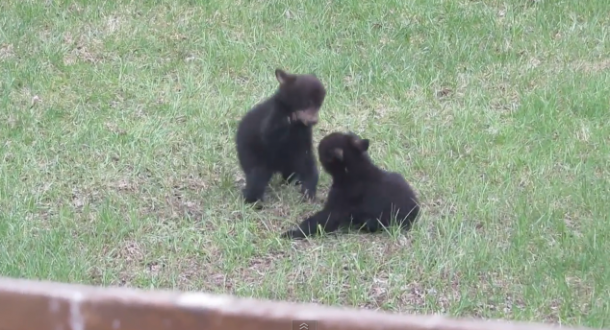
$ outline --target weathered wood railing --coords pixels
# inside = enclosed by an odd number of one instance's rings
[[[527,323],[513,323],[496,321],[454,320],[439,316],[410,316],[368,311],[333,308],[315,305],[245,299],[200,293],[186,293],[162,291],[144,291],[122,288],[107,288],[68,284],[0,278],[0,330],[159,330],[163,329],[190,330],[328,330],[347,329],[351,330],[394,329],[422,330],[426,329],[451,330],[536,330],[557,329],[553,326]]]

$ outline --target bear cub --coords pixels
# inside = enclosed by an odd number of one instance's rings
[[[317,234],[319,224],[325,232],[333,232],[342,227],[357,225],[362,231],[375,232],[382,228],[390,225],[390,221],[395,219],[402,228],[408,230],[419,213],[419,203],[415,193],[405,179],[398,173],[386,171],[376,166],[368,156],[369,140],[361,138],[352,132],[347,133],[335,132],[324,137],[318,147],[318,155],[323,168],[332,178],[332,184],[325,204],[322,210],[300,223],[297,228],[284,232],[280,237],[298,239]]]
[[[262,201],[264,192],[273,174],[280,173],[286,183],[301,183],[301,194],[310,200],[314,200],[319,177],[312,141],[312,129],[318,122],[320,108],[322,107],[326,94],[324,86],[316,76],[308,74],[292,74],[276,68],[275,74],[279,87],[273,95],[257,105],[244,115],[238,126],[236,137],[236,144],[239,163],[245,175],[246,186],[242,191],[246,203],[254,203],[258,201]]]

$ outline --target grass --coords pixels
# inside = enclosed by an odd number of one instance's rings
[[[407,313],[442,313],[457,317],[501,318],[599,327],[610,326],[610,197],[610,18],[608,1],[493,0],[263,1],[29,1],[3,0],[0,6],[0,275],[104,285],[207,291],[263,298],[361,307]],[[277,85],[273,72],[276,66],[296,73],[315,72],[327,86],[328,94],[315,135],[316,142],[333,130],[352,130],[372,140],[370,155],[379,166],[403,173],[418,191],[424,213],[411,233],[323,237],[301,242],[280,241],[279,234],[321,207],[330,179],[322,173],[317,204],[300,203],[298,188],[280,187],[276,178],[269,189],[264,209],[256,212],[243,204],[240,194],[243,183],[233,142],[237,121],[250,107],[272,93]]]

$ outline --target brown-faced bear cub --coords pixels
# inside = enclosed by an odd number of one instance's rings
[[[317,234],[318,224],[326,232],[335,232],[338,228],[353,224],[366,231],[374,232],[389,225],[395,221],[405,230],[409,229],[419,213],[419,203],[415,193],[405,179],[398,173],[386,171],[376,166],[369,157],[367,152],[369,145],[369,139],[362,139],[354,133],[346,133],[334,132],[324,137],[318,147],[318,153],[322,166],[327,173],[332,176],[332,185],[323,209],[305,220],[296,228],[285,232],[280,237],[298,239]]]
[[[245,115],[239,124],[236,136],[236,141],[239,163],[245,174],[246,186],[242,191],[246,203],[254,203],[263,199],[264,192],[273,174],[279,172],[286,182],[301,183],[301,193],[312,201],[315,197],[319,176],[312,141],[312,128],[318,121],[320,108],[322,107],[326,94],[324,86],[316,76],[307,74],[291,74],[277,68],[275,74],[280,85],[275,94],[263,102],[258,104]]]

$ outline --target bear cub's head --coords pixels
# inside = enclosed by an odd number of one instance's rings
[[[367,153],[369,146],[369,139],[363,139],[352,132],[345,133],[339,132],[333,132],[322,139],[318,146],[318,152],[320,161],[326,172],[332,175],[336,175],[346,173],[367,165],[370,161]]]
[[[316,76],[309,74],[292,74],[276,68],[275,74],[279,84],[279,88],[276,96],[280,102],[288,112],[287,114],[291,122],[300,122],[307,126],[313,126],[319,122],[319,112],[326,95],[326,91],[323,85]]]

